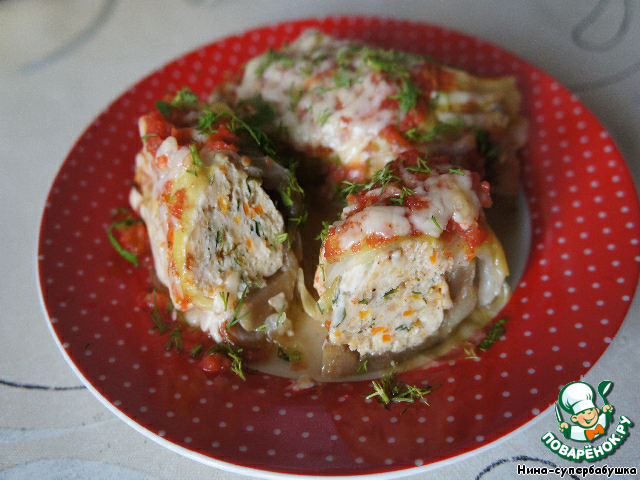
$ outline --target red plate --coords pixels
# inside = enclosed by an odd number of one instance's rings
[[[258,29],[208,45],[165,66],[123,94],[86,130],[67,158],[53,184],[43,216],[39,248],[39,267],[42,295],[54,334],[71,365],[91,391],[123,420],[152,439],[201,462],[244,473],[328,474],[333,475],[369,474],[410,469],[407,475],[496,441],[537,416],[556,400],[559,386],[582,377],[605,351],[624,319],[636,288],[639,272],[639,209],[633,183],[622,156],[605,130],[581,102],[554,79],[515,56],[475,38],[436,27],[397,20],[351,17],[297,21]],[[523,114],[530,119],[530,138],[522,157],[531,235],[529,257],[514,294],[501,315],[509,318],[507,334],[477,361],[461,360],[403,376],[405,382],[443,384],[429,396],[429,405],[394,406],[390,411],[362,397],[372,390],[369,382],[327,383],[299,394],[286,391],[290,380],[264,374],[248,375],[246,383],[234,376],[208,379],[188,354],[169,353],[163,348],[167,339],[150,330],[150,316],[134,307],[145,287],[144,277],[113,250],[105,233],[112,209],[126,204],[136,153],[140,146],[136,121],[164,94],[189,84],[197,93],[207,93],[230,70],[236,70],[252,56],[293,39],[310,26],[339,37],[361,39],[375,45],[426,54],[480,76],[515,75],[523,95]]]

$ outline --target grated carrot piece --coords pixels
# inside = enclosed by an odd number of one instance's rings
[[[219,196],[217,204],[219,209],[223,214],[227,212],[228,208],[228,205],[226,200],[223,196]]]

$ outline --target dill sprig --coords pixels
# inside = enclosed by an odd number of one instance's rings
[[[288,362],[298,362],[301,360],[301,356],[299,352],[295,350],[295,346],[293,347],[288,347],[278,346],[277,356],[281,359]]]
[[[466,355],[468,355],[463,359],[478,360],[479,358],[474,349],[473,345],[468,348],[467,347],[463,347],[463,349]]]
[[[242,294],[238,304],[231,319],[226,326],[227,329],[240,322],[244,317],[248,315],[249,312],[247,312],[238,318],[238,314],[243,304],[246,294],[248,288],[248,284],[244,290]]]
[[[323,226],[323,230],[320,233],[316,238],[316,240],[320,240],[323,245],[329,233],[329,230],[332,225],[330,222],[324,221],[322,222]]]
[[[168,329],[170,324],[165,322],[156,301],[156,293],[154,290],[153,295],[153,309],[150,313],[151,318],[154,324],[151,330],[158,329],[159,334],[164,334]]]
[[[507,318],[503,318],[496,321],[496,322],[483,340],[478,344],[478,348],[483,351],[487,350],[507,331],[503,326],[508,320]]]
[[[219,296],[220,296],[223,302],[224,306],[224,310],[225,312],[227,311],[229,295],[229,292],[219,292]]]
[[[365,397],[368,399],[376,398],[377,402],[385,408],[389,409],[388,405],[391,403],[399,403],[403,402],[413,404],[416,400],[428,405],[425,395],[429,393],[435,388],[428,385],[422,388],[399,381],[396,377],[395,366],[390,373],[383,375],[379,381],[372,381],[373,391]]]
[[[363,373],[368,371],[368,359],[364,359],[366,360],[360,362],[357,367],[356,372],[357,373]]]
[[[347,181],[343,181],[341,185],[345,185],[342,191],[345,194],[351,194],[356,195],[363,191],[369,191],[377,185],[381,190],[381,195],[390,183],[398,183],[402,181],[398,176],[394,174],[391,163],[387,163],[384,167],[376,172],[369,183],[360,183]]]
[[[415,167],[406,167],[407,170],[419,173],[424,173],[429,174],[433,171],[428,167],[426,160],[419,157],[417,157],[417,166]]]
[[[183,348],[183,343],[181,331],[181,327],[179,326],[174,328],[169,335],[169,339],[165,345],[165,350],[171,350],[175,345],[175,348],[178,353],[182,352]]]
[[[231,370],[237,375],[244,380],[246,380],[242,367],[243,359],[243,348],[232,344],[228,342],[224,342],[215,345],[211,347],[205,352],[205,356],[217,353],[227,356],[232,362]]]

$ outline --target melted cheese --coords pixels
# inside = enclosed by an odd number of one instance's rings
[[[428,235],[437,239],[451,219],[464,230],[469,229],[477,220],[480,210],[480,203],[472,188],[471,176],[452,173],[430,176],[418,187],[414,189],[416,196],[428,206],[413,210],[407,206],[375,205],[368,207],[350,216],[351,206],[346,207],[342,217],[348,216],[347,221],[338,227],[335,234],[338,238],[339,249],[345,252],[365,242],[367,238],[374,237],[388,240],[411,235]],[[375,196],[380,194],[380,188],[366,194]],[[388,187],[388,194],[392,193],[394,187]]]
[[[356,58],[348,67],[358,73],[347,86],[336,88],[333,73],[336,68],[335,57],[349,48],[350,42],[334,40],[308,31],[288,47],[288,54],[301,59],[308,59],[311,51],[318,58],[324,56],[328,57],[313,68],[309,75],[300,74],[299,66],[290,69],[275,61],[258,76],[264,61],[264,57],[258,57],[249,62],[242,83],[237,90],[238,98],[252,98],[258,90],[263,98],[275,104],[278,111],[278,118],[288,130],[291,142],[299,149],[323,147],[332,151],[343,165],[357,165],[366,163],[373,153],[365,151],[384,128],[395,123],[397,112],[393,109],[383,107],[383,101],[399,92],[396,84],[382,81],[378,72],[371,68],[361,65]],[[392,161],[393,157],[390,151],[382,164]]]

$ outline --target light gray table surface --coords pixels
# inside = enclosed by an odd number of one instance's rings
[[[443,26],[487,40],[529,61],[572,89],[608,130],[621,151],[637,185],[640,175],[640,0],[595,1],[591,0],[387,1],[161,0],[0,0],[0,479],[106,478],[135,479],[204,478],[248,478],[243,475],[205,466],[162,447],[126,425],[92,396],[68,366],[51,335],[39,299],[37,271],[37,238],[47,193],[65,157],[86,127],[123,91],[164,64],[204,44],[258,26],[298,18],[353,14],[403,18]],[[424,472],[406,472],[411,479],[460,478],[502,479],[516,477],[516,464],[576,466],[555,456],[539,441],[545,431],[557,428],[551,408],[503,441]],[[640,422],[640,321],[640,308],[637,294],[623,326],[603,356],[585,378],[594,385],[605,378],[615,383],[615,401],[630,419]],[[624,446],[602,464],[640,468],[640,432],[636,426]]]

